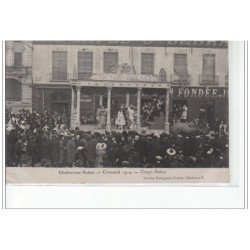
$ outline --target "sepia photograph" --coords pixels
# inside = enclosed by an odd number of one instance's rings
[[[35,41],[5,41],[5,159],[7,183],[30,182],[43,183],[64,182],[69,183],[110,182],[229,182],[229,109],[228,88],[229,84],[228,41],[54,41],[37,40]]]
[[[0,135],[2,168],[0,172],[1,192],[0,233],[3,250],[60,249],[91,249],[128,250],[133,249],[178,250],[223,249],[230,250],[249,245],[248,189],[249,121],[248,47],[249,9],[241,0],[236,2],[211,1],[206,4],[196,1],[114,1],[51,1],[35,2],[30,0],[18,1],[1,2],[0,26],[1,48],[0,72],[2,81],[0,109],[2,114]]]

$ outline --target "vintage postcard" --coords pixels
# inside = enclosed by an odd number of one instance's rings
[[[226,183],[230,181],[229,168],[229,101],[228,94],[229,78],[228,41],[223,41],[43,41],[5,41],[5,148],[6,184],[38,184],[131,183]]]

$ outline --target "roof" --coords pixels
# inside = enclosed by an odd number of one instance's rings
[[[81,45],[112,46],[122,46],[143,47],[175,47],[206,48],[228,48],[228,42],[226,41],[160,41],[152,40],[154,41],[130,40],[123,40],[125,41],[117,40],[109,40],[111,41],[103,40],[98,41],[96,40],[87,40],[83,41],[77,40],[41,40],[39,41],[37,40],[32,42],[35,44],[42,45]]]

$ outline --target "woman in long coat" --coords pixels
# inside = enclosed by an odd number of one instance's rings
[[[41,147],[41,152],[42,158],[41,165],[43,166],[45,165],[46,167],[50,166],[51,160],[50,149],[51,147],[50,140],[47,134],[44,134],[42,138]]]
[[[97,143],[96,148],[96,152],[95,167],[103,167],[104,159],[104,158],[106,154],[106,149],[107,145],[104,143]]]
[[[71,135],[69,141],[67,143],[67,158],[68,166],[71,167],[72,167],[75,160],[76,148],[76,146],[74,140],[74,135]]]
[[[51,152],[50,150],[51,156],[51,160],[52,166],[57,166],[57,165],[59,161],[59,143],[58,138],[54,135],[52,135],[51,140],[52,138],[51,143]]]
[[[60,147],[59,154],[59,164],[62,168],[63,167],[66,160],[66,155],[67,141],[64,136],[61,136],[61,139],[59,141],[59,149]]]
[[[96,155],[96,150],[97,140],[94,135],[93,135],[89,142],[88,141],[87,148],[87,159],[88,167],[94,167]]]

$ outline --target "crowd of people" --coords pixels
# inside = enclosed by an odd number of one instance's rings
[[[62,118],[56,114],[50,114],[46,111],[41,114],[24,110],[14,113],[9,110],[6,113],[6,166],[30,166],[34,167],[38,166],[51,167],[159,167],[228,167],[228,135],[226,132],[220,134],[212,132],[208,134],[201,133],[197,134],[186,134],[184,133],[177,135],[163,133],[159,134],[157,133],[147,134],[143,130],[140,134],[134,130],[106,131],[104,133],[87,131],[83,131],[76,127],[74,130],[70,130],[67,124],[67,119]]]
[[[83,124],[96,124],[97,122],[97,121],[96,117],[95,117],[91,115],[89,116],[82,116],[80,121],[82,125]]]

